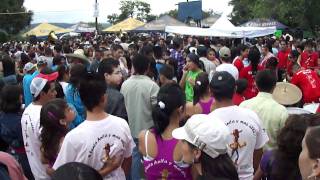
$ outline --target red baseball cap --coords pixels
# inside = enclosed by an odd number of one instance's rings
[[[59,75],[58,72],[53,72],[55,73],[47,74],[41,74],[41,73],[36,76],[37,77],[39,77],[45,79],[49,81],[53,81],[57,79]]]

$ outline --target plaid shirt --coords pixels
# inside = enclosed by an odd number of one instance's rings
[[[178,51],[174,49],[171,49],[171,53],[170,57],[174,59],[177,63],[178,67],[178,72],[182,72],[183,67],[185,64],[185,58],[184,60],[182,51]]]

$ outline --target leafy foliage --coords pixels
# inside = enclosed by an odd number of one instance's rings
[[[1,26],[0,28],[7,32],[9,34],[16,34],[20,32],[23,29],[30,24],[33,13],[31,11],[27,12],[23,5],[24,0],[0,0],[0,5],[1,3],[0,9],[0,13],[12,13],[21,12],[25,12],[27,13],[13,14],[0,14],[0,22]]]
[[[114,24],[118,22],[122,21],[130,17],[135,18],[139,20],[148,22],[155,19],[156,17],[157,16],[153,15],[150,14],[151,10],[150,4],[146,2],[138,0],[133,1],[127,0],[121,0],[120,3],[120,14],[113,14],[108,16],[108,21],[110,24]]]
[[[320,7],[320,0],[231,0],[229,4],[233,6],[233,11],[231,15],[233,23],[237,25],[244,23],[252,19],[257,18],[272,18],[277,20],[292,28],[301,28],[306,30],[310,30],[315,32],[319,31],[320,20],[320,16],[317,16],[317,12],[319,11]]]

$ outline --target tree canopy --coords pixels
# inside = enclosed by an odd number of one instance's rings
[[[112,24],[122,21],[130,17],[138,19],[138,20],[148,22],[153,20],[157,17],[154,15],[150,14],[151,10],[150,4],[146,2],[139,0],[132,1],[126,0],[121,0],[120,3],[120,11],[121,13],[119,15],[114,13],[108,16],[108,22]]]
[[[7,32],[9,34],[13,35],[18,33],[23,29],[30,24],[32,17],[33,14],[30,10],[28,13],[23,5],[24,0],[0,0],[0,5],[1,3],[0,10],[0,21],[1,26],[0,28]],[[10,13],[18,13],[16,14],[8,14]],[[9,13],[7,14],[2,14],[4,13]]]
[[[301,28],[306,30],[310,30],[314,32],[319,31],[320,16],[317,16],[317,12],[320,8],[320,0],[231,0],[229,4],[233,6],[233,11],[231,15],[233,23],[237,25],[244,23],[252,19],[257,18],[272,18],[292,28]]]

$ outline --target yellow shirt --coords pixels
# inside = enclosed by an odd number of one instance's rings
[[[268,134],[270,140],[269,141],[266,147],[267,148],[274,148],[276,145],[277,134],[279,130],[283,127],[288,117],[288,113],[286,108],[282,105],[278,103],[272,98],[272,94],[263,92],[260,92],[256,97],[249,100],[245,101],[240,104],[240,107],[247,108],[252,110],[257,113],[257,114],[261,120]]]

